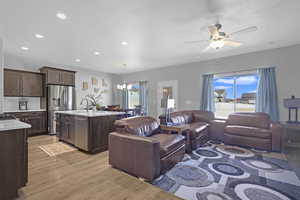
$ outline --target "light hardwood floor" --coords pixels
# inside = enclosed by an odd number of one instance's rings
[[[111,168],[108,164],[108,152],[104,152],[99,154],[91,155],[78,151],[69,152],[55,157],[50,157],[38,147],[41,145],[50,144],[58,141],[55,136],[36,136],[29,139],[29,180],[27,186],[20,191],[20,199],[41,200],[88,200],[93,199],[102,200],[137,200],[141,199],[146,200],[155,199],[174,200],[178,198],[158,188],[118,170]]]

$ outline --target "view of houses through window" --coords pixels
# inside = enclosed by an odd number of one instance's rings
[[[216,117],[222,118],[226,118],[230,114],[234,112],[255,112],[256,95],[258,80],[258,74],[249,74],[247,75],[229,76],[219,77],[214,79],[215,103],[215,113]]]

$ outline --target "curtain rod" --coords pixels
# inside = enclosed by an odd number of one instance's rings
[[[250,69],[240,70],[227,72],[223,72],[213,73],[208,73],[211,74],[215,75],[224,74],[229,74],[243,72],[255,71],[256,70],[266,68],[271,68],[269,67],[257,67],[259,68],[254,68]],[[275,67],[274,67],[272,68],[277,68]]]

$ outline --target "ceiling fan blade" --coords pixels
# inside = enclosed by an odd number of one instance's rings
[[[240,30],[232,33],[228,35],[230,36],[240,34],[252,32],[256,31],[259,29],[255,26],[253,26],[243,29]]]
[[[228,46],[237,47],[241,46],[243,44],[240,42],[229,40],[224,40],[224,44]]]
[[[193,44],[200,43],[207,42],[210,40],[199,40],[195,41],[186,41],[183,43],[189,44]]]

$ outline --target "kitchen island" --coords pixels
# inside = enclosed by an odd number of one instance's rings
[[[0,121],[0,200],[8,200],[15,199],[18,195],[18,190],[26,185],[28,178],[28,154],[27,133],[27,129],[31,128],[31,125],[24,123],[14,119],[5,119]]]
[[[108,150],[108,137],[109,133],[114,131],[114,121],[123,118],[125,112],[96,111],[91,111],[75,110],[73,111],[56,111],[56,124],[57,136],[59,140],[73,145],[79,149],[91,153],[96,153]]]

